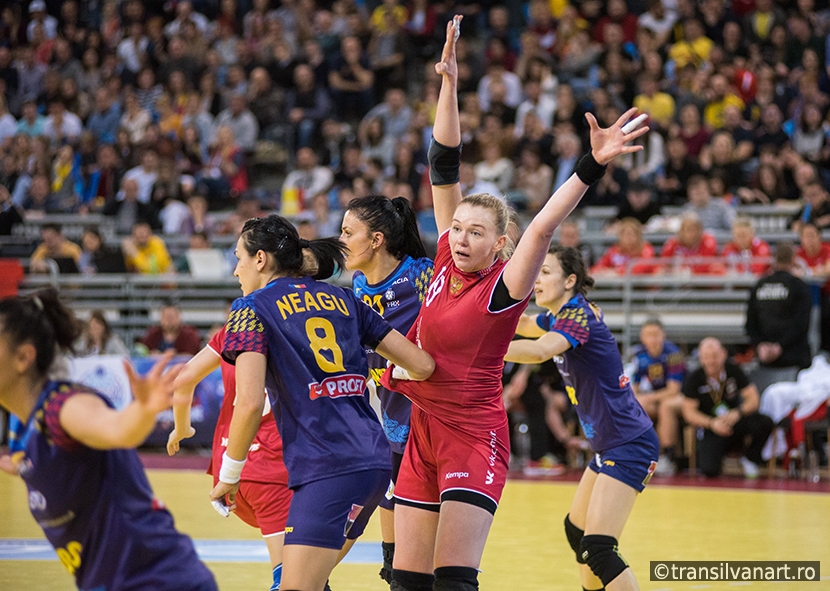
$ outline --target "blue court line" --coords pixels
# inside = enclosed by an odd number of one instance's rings
[[[193,540],[200,559],[206,562],[269,562],[268,553],[264,541],[258,540]],[[0,560],[20,560],[43,561],[58,560],[54,550],[46,540],[34,539],[0,539]],[[352,564],[379,564],[383,561],[380,542],[364,542],[358,541],[342,562]]]

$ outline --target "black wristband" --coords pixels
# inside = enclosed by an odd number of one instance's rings
[[[441,144],[433,137],[430,144],[428,152],[428,159],[430,170],[430,181],[433,186],[450,185],[455,184],[460,182],[460,161],[462,145],[460,144],[456,147],[448,147]]]
[[[607,165],[601,165],[597,162],[590,151],[579,160],[574,172],[584,184],[589,186],[603,177],[607,169]]]

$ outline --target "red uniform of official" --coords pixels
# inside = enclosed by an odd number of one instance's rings
[[[447,231],[439,238],[434,275],[419,315],[407,337],[433,356],[436,366],[433,375],[426,381],[392,381],[389,370],[383,377],[384,385],[409,397],[413,402],[410,437],[394,493],[399,501],[438,506],[444,493],[450,491],[474,491],[492,500],[494,510],[500,498],[506,479],[509,457],[509,429],[502,398],[503,359],[530,296],[499,312],[489,312],[490,300],[507,263],[497,260],[489,268],[473,273],[465,273],[458,269],[452,259]]]

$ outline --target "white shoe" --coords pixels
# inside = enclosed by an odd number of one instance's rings
[[[676,472],[676,468],[674,463],[672,459],[668,456],[664,454],[661,454],[658,459],[658,462],[654,473],[658,476],[673,476]]]
[[[759,477],[760,471],[759,466],[745,457],[741,457],[740,461],[743,469],[744,474],[746,478],[754,479]]]

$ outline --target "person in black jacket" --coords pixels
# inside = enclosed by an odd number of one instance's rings
[[[809,286],[791,273],[796,260],[792,245],[783,243],[776,246],[774,269],[772,274],[759,280],[751,291],[748,304],[745,329],[751,343],[755,346],[758,358],[762,366],[779,368],[790,367],[802,369],[810,366],[812,357],[808,336],[812,304],[812,299]]]
[[[12,203],[8,189],[4,186],[0,184],[0,235],[8,236],[11,235],[13,227],[18,224],[22,224],[24,220],[18,207]]]
[[[763,464],[761,453],[765,443],[774,428],[772,418],[759,413],[760,397],[758,390],[738,365],[728,360],[728,355],[722,344],[715,338],[709,337],[701,341],[698,350],[699,368],[687,376],[683,386],[684,396],[682,410],[683,417],[687,424],[697,428],[697,464],[706,477],[716,477],[721,473],[723,456],[731,449],[740,448],[745,455],[740,459],[745,475],[751,479],[759,475],[759,466]],[[749,445],[745,447],[746,436],[750,439]]]

